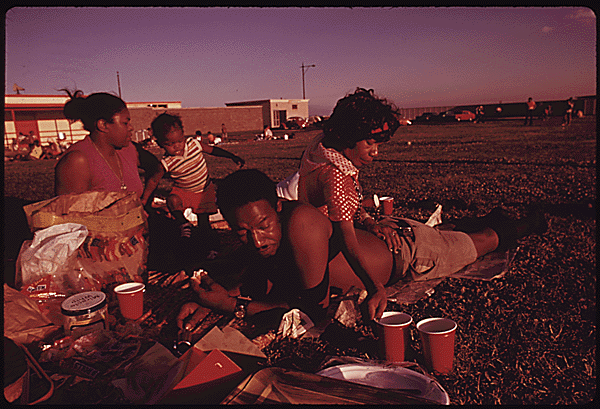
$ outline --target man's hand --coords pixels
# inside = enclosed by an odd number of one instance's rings
[[[190,302],[183,305],[177,317],[177,326],[182,330],[186,331],[190,331],[194,329],[198,324],[201,319],[204,315],[200,309],[199,311],[199,304],[192,302]],[[184,322],[189,316],[189,318],[185,324],[184,328]]]
[[[235,307],[236,299],[230,296],[227,290],[213,280],[208,275],[204,275],[197,278],[191,278],[191,283],[194,290],[200,296],[200,301],[203,305],[212,309],[216,309],[227,312],[233,312]]]

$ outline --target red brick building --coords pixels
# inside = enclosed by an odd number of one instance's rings
[[[221,124],[225,124],[230,133],[235,132],[261,132],[264,126],[262,106],[252,104],[241,106],[206,108],[181,108],[181,101],[152,101],[150,102],[128,102],[134,133],[134,140],[138,141],[148,138],[147,130],[155,117],[164,112],[180,115],[187,135],[193,135],[197,129],[204,134],[210,131],[216,135],[221,132]],[[43,146],[62,137],[68,145],[80,140],[89,133],[84,130],[80,121],[72,123],[64,117],[63,110],[64,105],[69,97],[65,95],[30,95],[17,94],[13,95],[5,95],[4,145],[9,149],[20,134],[28,135],[31,130],[40,140]]]

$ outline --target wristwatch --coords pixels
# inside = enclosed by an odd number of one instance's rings
[[[236,297],[236,303],[235,307],[234,312],[235,317],[239,319],[244,319],[246,315],[247,311],[247,305],[250,303],[251,299],[250,297],[249,297],[240,296]]]

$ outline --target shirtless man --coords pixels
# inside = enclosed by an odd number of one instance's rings
[[[234,256],[239,270],[239,284],[229,291],[208,276],[191,281],[202,305],[228,313],[241,312],[242,317],[277,308],[299,308],[317,322],[324,318],[328,306],[331,286],[346,290],[352,285],[365,289],[372,295],[375,283],[365,274],[361,274],[351,267],[344,255],[347,251],[340,233],[323,214],[311,205],[277,198],[275,183],[257,169],[235,171],[220,182],[217,193],[217,203],[222,213],[243,244]],[[528,219],[517,221],[496,217],[488,220],[501,233],[486,227],[482,232],[469,233],[440,231],[415,221],[405,219],[414,229],[414,238],[404,237],[405,245],[414,249],[412,253],[417,258],[420,248],[426,248],[429,255],[439,243],[429,247],[428,242],[449,234],[462,234],[471,238],[474,242],[471,250],[456,257],[452,241],[436,257],[437,264],[433,268],[439,269],[439,276],[450,275],[485,253],[493,251],[504,241],[520,238],[542,230]],[[386,243],[370,233],[362,230],[356,232],[359,242],[376,280],[385,283],[394,283],[416,264],[416,260],[407,256],[407,252],[390,252]],[[191,329],[198,323],[202,313],[195,302],[183,305],[177,319],[179,328]],[[368,315],[370,319],[380,318],[385,308],[376,303],[370,303],[367,296]]]

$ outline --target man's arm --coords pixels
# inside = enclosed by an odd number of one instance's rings
[[[233,313],[236,307],[237,299],[231,291],[227,291],[224,287],[214,281],[206,274],[205,276],[191,279],[192,287],[199,296],[199,302],[206,307],[228,313]],[[186,303],[181,309],[177,317],[177,324],[180,329],[190,330],[194,328],[202,317],[197,314],[198,304],[194,303]],[[256,301],[250,301],[246,307],[246,315],[249,316],[265,311],[277,308],[289,309],[289,305],[282,302]]]
[[[311,205],[303,205],[295,208],[288,223],[288,236],[297,269],[300,274],[299,280],[301,287],[291,296],[300,296],[301,307],[305,313],[309,314],[313,320],[320,320],[324,315],[329,305],[330,285],[329,278],[326,274],[329,261],[329,241],[333,233],[333,228],[328,218]]]
[[[290,219],[288,230],[289,238],[296,263],[301,273],[300,279],[305,289],[312,288],[320,284],[324,276],[328,263],[329,243],[333,230],[331,223],[322,213],[312,206],[308,205],[297,206]]]

